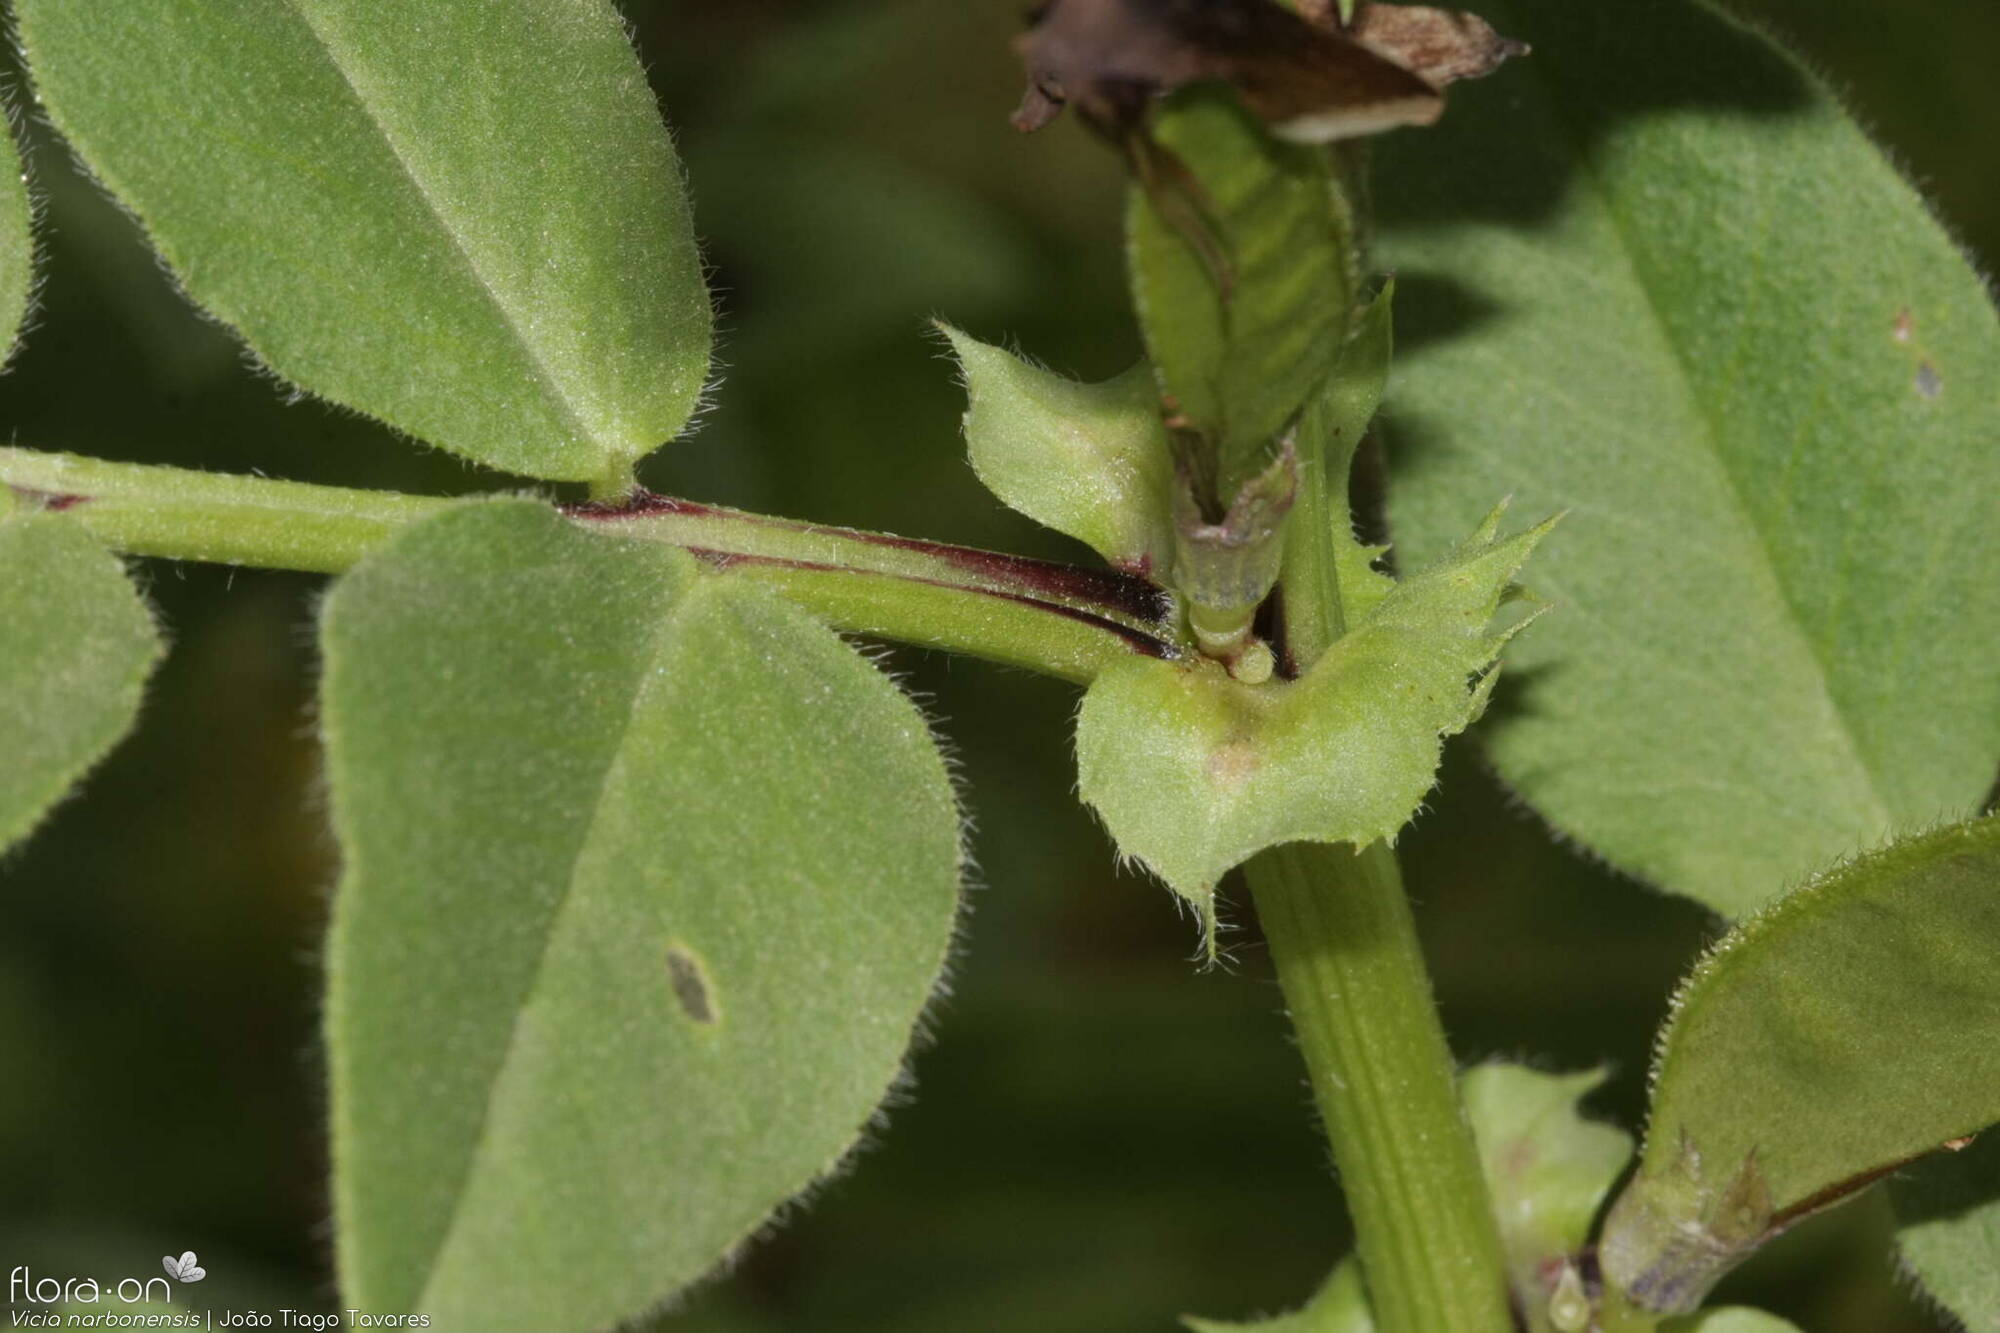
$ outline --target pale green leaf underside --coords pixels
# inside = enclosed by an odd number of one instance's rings
[[[1814,79],[1736,25],[1678,0],[1592,5],[1560,0],[1498,0],[1484,15],[1534,45],[1534,57],[1464,91],[1439,128],[1388,140],[1381,159],[1386,258],[1404,277],[1398,321],[1418,344],[1391,386],[1394,526],[1399,544],[1418,555],[1442,549],[1497,493],[1572,516],[1536,565],[1535,588],[1562,609],[1518,654],[1522,693],[1492,729],[1491,750],[1504,776],[1555,823],[1623,867],[1730,914],[1749,910],[1818,865],[1893,833],[1974,812],[2000,762],[2000,675],[1990,664],[2000,611],[2000,332],[1984,288],[1917,197]]]
[[[1172,555],[1173,464],[1151,369],[1143,364],[1101,385],[1079,383],[1040,368],[1000,348],[982,344],[950,326],[940,325],[959,359],[969,399],[963,424],[971,462],[981,481],[1003,503],[1038,522],[1086,543],[1114,565],[1163,578]]]
[[[1515,1064],[1492,1062],[1468,1070],[1460,1079],[1461,1096],[1474,1133],[1517,1297],[1534,1333],[1553,1333],[1547,1310],[1552,1293],[1545,1276],[1584,1250],[1595,1215],[1632,1156],[1632,1137],[1616,1127],[1583,1118],[1578,1103],[1605,1081],[1604,1069],[1556,1076]]]
[[[1076,739],[1081,796],[1096,809],[1123,853],[1140,859],[1178,892],[1203,905],[1220,876],[1261,849],[1291,841],[1370,843],[1396,835],[1434,783],[1442,738],[1467,726],[1484,702],[1484,688],[1468,688],[1468,678],[1486,671],[1511,632],[1489,624],[1514,575],[1548,525],[1505,539],[1496,538],[1497,512],[1450,557],[1400,582],[1297,682],[1249,686],[1232,681],[1214,664],[1189,665],[1134,658],[1103,671],[1084,695]]]
[[[1899,1222],[1898,1243],[1904,1265],[1921,1283],[1924,1290],[1975,1333],[2000,1329],[2000,1134],[1987,1133],[1958,1153],[1939,1153],[1892,1180],[1891,1190]]]
[[[460,508],[410,530],[339,583],[326,611],[324,709],[335,820],[346,862],[332,929],[328,1009],[340,1270],[345,1298],[368,1308],[430,1311],[439,1327],[537,1331],[598,1328],[629,1317],[696,1278],[851,1147],[891,1083],[943,961],[957,903],[958,824],[945,770],[921,716],[890,682],[823,626],[772,595],[702,574],[673,548],[580,531],[540,505],[508,501]]]
[[[0,136],[0,195],[0,365],[4,365],[16,347],[33,288],[34,276],[34,246],[31,227],[31,209],[19,152],[10,132]]]
[[[2000,853],[2000,819],[1985,819],[1915,837],[1841,865],[1787,895],[1725,937],[1683,986],[1661,1044],[1642,1171],[1610,1215],[1602,1248],[1608,1273],[1629,1285],[1659,1247],[1659,1238],[1683,1231],[1744,1172],[1756,1175],[1772,1223],[1813,1207],[1878,1170],[2000,1121]]]
[[[0,756],[0,851],[24,837],[55,802],[130,729],[139,707],[145,679],[162,649],[149,613],[117,558],[70,520],[23,505],[15,508],[10,496],[0,488]]]
[[[1341,1263],[1317,1293],[1297,1312],[1261,1320],[1232,1322],[1184,1316],[1182,1323],[1194,1333],[1367,1333],[1374,1333],[1375,1328],[1357,1263],[1350,1259]]]
[[[379,417],[402,431],[494,467],[546,478],[598,478],[671,438],[687,421],[707,371],[711,317],[674,152],[617,14],[605,0],[512,0],[505,4],[386,5],[366,0],[123,0],[110,6],[27,0],[16,11],[39,95],[82,158],[138,217],[193,298],[236,327],[271,368],[308,391]]]

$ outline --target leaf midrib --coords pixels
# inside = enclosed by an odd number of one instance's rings
[[[343,48],[315,21],[308,0],[284,0],[288,8],[298,17],[352,96],[364,122],[373,129],[422,206],[434,220],[480,292],[484,296],[524,356],[533,375],[580,442],[593,446],[603,453],[614,452],[592,427],[568,387],[551,365],[547,354],[523,325],[485,269],[463,229],[448,216],[427,179],[372,102],[353,72],[351,58],[343,59]]]
[[[649,683],[663,678],[655,668],[668,651],[668,642],[677,631],[693,599],[702,595],[702,575],[688,575],[689,582],[677,591],[646,639],[633,671],[623,726],[607,755],[596,785],[595,798],[569,856],[569,871],[559,896],[547,914],[548,929],[544,932],[532,967],[513,1005],[506,1038],[491,1065],[477,1131],[452,1194],[451,1210],[424,1267],[424,1281],[412,1309],[429,1309],[440,1266],[456,1234],[470,1187],[488,1151],[496,1093],[515,1057],[523,1018],[538,993],[556,935],[577,889],[579,872],[587,851],[594,843],[613,783],[622,771],[641,705],[649,696]]]

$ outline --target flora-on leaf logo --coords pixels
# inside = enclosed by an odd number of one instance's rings
[[[182,1252],[178,1259],[170,1255],[162,1258],[163,1268],[170,1277],[182,1283],[192,1283],[201,1281],[206,1275],[205,1269],[199,1267],[195,1251]]]

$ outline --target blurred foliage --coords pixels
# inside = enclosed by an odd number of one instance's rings
[[[1295,1305],[1324,1277],[1345,1230],[1261,945],[1238,904],[1227,971],[1196,970],[1194,924],[1161,888],[1115,871],[1107,844],[1071,796],[1070,689],[1020,674],[907,653],[896,661],[958,749],[981,862],[951,990],[915,1063],[917,1093],[847,1173],[661,1327],[679,1330],[983,1330],[1049,1333],[1165,1330],[1182,1310],[1228,1316]],[[318,949],[334,867],[317,785],[310,627],[323,581],[153,562],[140,569],[175,643],[139,730],[0,874],[10,926],[0,937],[0,1257],[53,1273],[155,1273],[160,1253],[198,1249],[217,1299],[312,1305],[330,1297],[317,1021]],[[813,518],[1083,559],[1084,551],[985,498],[964,459],[952,369],[922,321],[933,313],[1083,378],[1108,378],[1137,355],[1118,254],[1121,182],[1111,157],[1071,120],[1026,140],[1005,125],[1020,79],[1006,42],[1020,22],[1016,0],[748,0],[712,5],[633,2],[627,10],[684,155],[721,305],[722,380],[698,432],[647,465],[653,486]],[[126,221],[32,124],[31,173],[44,200],[42,304],[14,370],[0,381],[0,419],[23,446],[441,493],[512,485],[311,401],[294,402],[177,297]],[[1526,1056],[1548,1068],[1614,1067],[1593,1109],[1631,1121],[1640,1104],[1648,1045],[1672,985],[1715,923],[1565,851],[1459,745],[1430,808],[1402,844],[1449,1026],[1461,1056]],[[2000,13],[1989,0],[1759,0],[1756,8],[1830,71],[1989,269],[2000,252],[2000,188],[1989,159],[2000,125]],[[1817,1333],[1910,1333],[1935,1327],[1893,1280],[1879,1199],[1799,1228],[1725,1283],[1718,1298],[1770,1306]]]

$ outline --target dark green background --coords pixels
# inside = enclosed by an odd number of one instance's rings
[[[1109,846],[1070,795],[1069,688],[972,663],[902,654],[896,663],[951,739],[962,773],[980,864],[949,993],[934,1009],[914,1099],[802,1213],[665,1326],[717,1330],[975,1330],[1098,1333],[1168,1329],[1176,1313],[1240,1314],[1299,1301],[1343,1246],[1344,1225],[1254,926],[1229,934],[1230,968],[1198,971],[1195,926],[1162,889],[1115,871]],[[148,562],[138,569],[175,642],[139,731],[0,875],[0,1261],[54,1274],[150,1275],[163,1251],[199,1250],[220,1302],[322,1305],[330,1294],[316,1005],[318,941],[335,872],[312,732],[312,620],[320,579]],[[934,313],[1084,377],[1122,370],[1137,345],[1121,287],[1116,163],[1072,123],[1023,139],[1004,120],[1019,90],[1011,0],[734,1],[720,5],[631,4],[628,10],[683,152],[722,309],[721,384],[698,432],[647,465],[653,486],[804,517],[1069,557],[1078,552],[987,499],[962,460],[953,373],[922,321]],[[296,402],[178,299],[127,223],[35,128],[46,281],[24,353],[0,385],[0,421],[21,445],[439,493],[506,484],[315,402]],[[1459,746],[1437,799],[1405,841],[1405,860],[1458,1053],[1614,1068],[1601,1110],[1631,1122],[1640,1104],[1647,1047],[1672,983],[1717,923],[1566,851]],[[2000,8],[1990,0],[1759,0],[1842,87],[1985,265],[1999,254]],[[1770,1305],[1818,1332],[1933,1328],[1893,1276],[1877,1199],[1795,1231],[1730,1282],[1725,1294]]]

